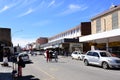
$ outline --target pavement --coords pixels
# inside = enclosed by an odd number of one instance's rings
[[[12,62],[8,62],[8,64],[10,65],[6,66],[1,65],[3,62],[0,62],[0,76],[0,80],[14,80],[12,78],[12,74],[11,74],[13,69],[12,64]]]
[[[9,65],[8,66],[4,66],[2,65],[3,63],[4,62],[0,61],[0,80],[15,80],[12,78],[13,64],[12,62],[8,62]],[[35,79],[31,78],[34,76],[29,75],[25,76],[27,75],[23,75],[22,77],[17,78],[17,80],[38,80],[40,79]],[[65,58],[64,56],[63,58]],[[61,55],[61,57],[62,57],[62,56]]]
[[[34,79],[32,75],[25,75],[25,73],[22,77],[18,77],[15,79],[12,78],[13,64],[12,62],[8,62],[9,66],[5,66],[1,65],[2,64],[4,63],[2,62],[0,62],[0,75],[0,80],[40,80],[36,78]],[[17,65],[16,68],[17,70]]]

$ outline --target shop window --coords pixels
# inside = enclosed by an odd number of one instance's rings
[[[118,27],[118,12],[114,12],[112,15],[112,29],[117,29]]]
[[[96,33],[101,32],[101,19],[97,19],[96,22]]]

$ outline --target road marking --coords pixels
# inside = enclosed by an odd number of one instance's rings
[[[56,78],[47,72],[37,67],[33,66],[36,68],[38,69],[36,70],[40,70],[38,71],[42,72],[48,76],[52,79],[56,80]]]
[[[58,71],[58,68],[50,68],[51,71]]]

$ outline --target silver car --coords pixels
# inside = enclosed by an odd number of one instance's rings
[[[94,50],[92,51],[88,51],[85,56],[83,62],[84,60],[84,63],[86,66],[90,64],[100,66],[105,69],[112,68],[120,68],[120,58],[114,57],[112,57],[110,53],[106,51],[98,50]]]

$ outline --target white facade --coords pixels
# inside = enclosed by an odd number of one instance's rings
[[[76,38],[81,36],[81,33],[80,26],[78,26],[74,28],[67,31],[61,33],[57,35],[52,37],[52,38],[48,40],[48,44],[50,42],[52,42],[66,38],[69,38],[67,39],[72,38]]]
[[[90,35],[86,36],[80,37],[79,41],[82,42],[87,42],[91,41],[99,43],[110,42],[116,41],[120,41],[120,29],[115,29],[113,30],[104,32]]]

